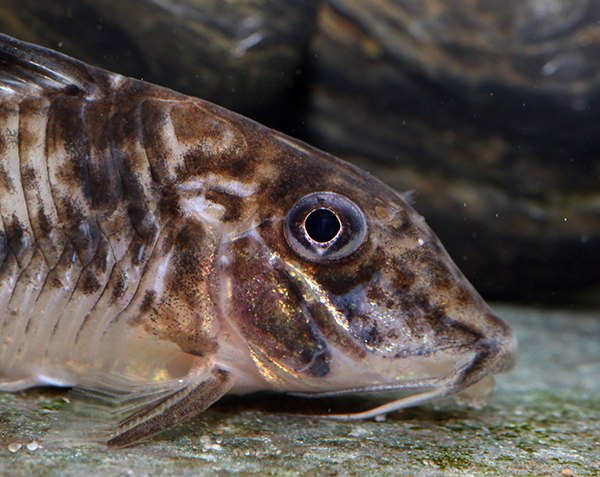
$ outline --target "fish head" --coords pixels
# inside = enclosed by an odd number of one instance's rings
[[[511,367],[516,344],[510,328],[494,313],[455,265],[434,233],[403,196],[368,174],[344,162],[284,136],[276,136],[278,143],[253,202],[258,221],[224,241],[220,255],[222,309],[249,346],[253,361],[273,388],[286,391],[328,394],[346,392],[405,389],[433,389],[437,396],[454,394]]]

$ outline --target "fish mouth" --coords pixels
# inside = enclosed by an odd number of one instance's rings
[[[477,349],[451,371],[441,376],[424,378],[377,385],[370,385],[325,392],[293,393],[292,395],[310,398],[339,396],[348,394],[393,391],[421,391],[372,409],[362,412],[347,414],[335,414],[312,416],[325,419],[356,420],[367,419],[398,410],[420,405],[424,403],[457,394],[484,379],[495,373],[510,371],[514,364],[514,351],[516,347],[516,341],[509,329],[505,340],[484,340],[477,345]]]

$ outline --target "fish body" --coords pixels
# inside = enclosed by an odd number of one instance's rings
[[[137,407],[118,424],[109,445],[126,445],[160,431],[202,411],[225,394],[267,390],[319,395],[385,390],[414,390],[414,395],[366,413],[337,417],[367,417],[457,393],[511,367],[516,342],[508,326],[496,316],[462,275],[431,230],[401,195],[349,164],[213,104],[83,64],[54,52],[0,35],[0,390],[15,391],[39,385],[74,386],[139,398]]]

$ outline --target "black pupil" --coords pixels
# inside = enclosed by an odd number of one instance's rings
[[[334,238],[340,229],[341,225],[338,218],[331,210],[325,209],[316,209],[308,215],[305,221],[305,225],[306,231],[312,240],[322,243],[328,242]]]

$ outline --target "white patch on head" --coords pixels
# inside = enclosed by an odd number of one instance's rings
[[[196,218],[202,221],[217,225],[221,222],[227,211],[226,207],[219,203],[206,199],[205,191],[214,191],[242,198],[247,198],[253,195],[258,189],[258,184],[255,183],[249,184],[220,176],[216,174],[207,174],[207,175],[190,180],[178,185],[178,189],[181,194],[181,201],[180,203],[185,214]]]
[[[182,199],[181,204],[183,210],[185,214],[196,218],[203,222],[207,222],[213,224],[219,224],[226,212],[226,208],[222,204],[218,204],[206,199],[203,192],[202,195],[194,197]]]
[[[246,198],[254,194],[258,189],[258,184],[254,183],[248,184],[238,181],[220,176],[216,174],[208,174],[202,177],[197,177],[178,186],[178,189],[183,192],[203,191],[212,190],[229,194],[234,196]]]

